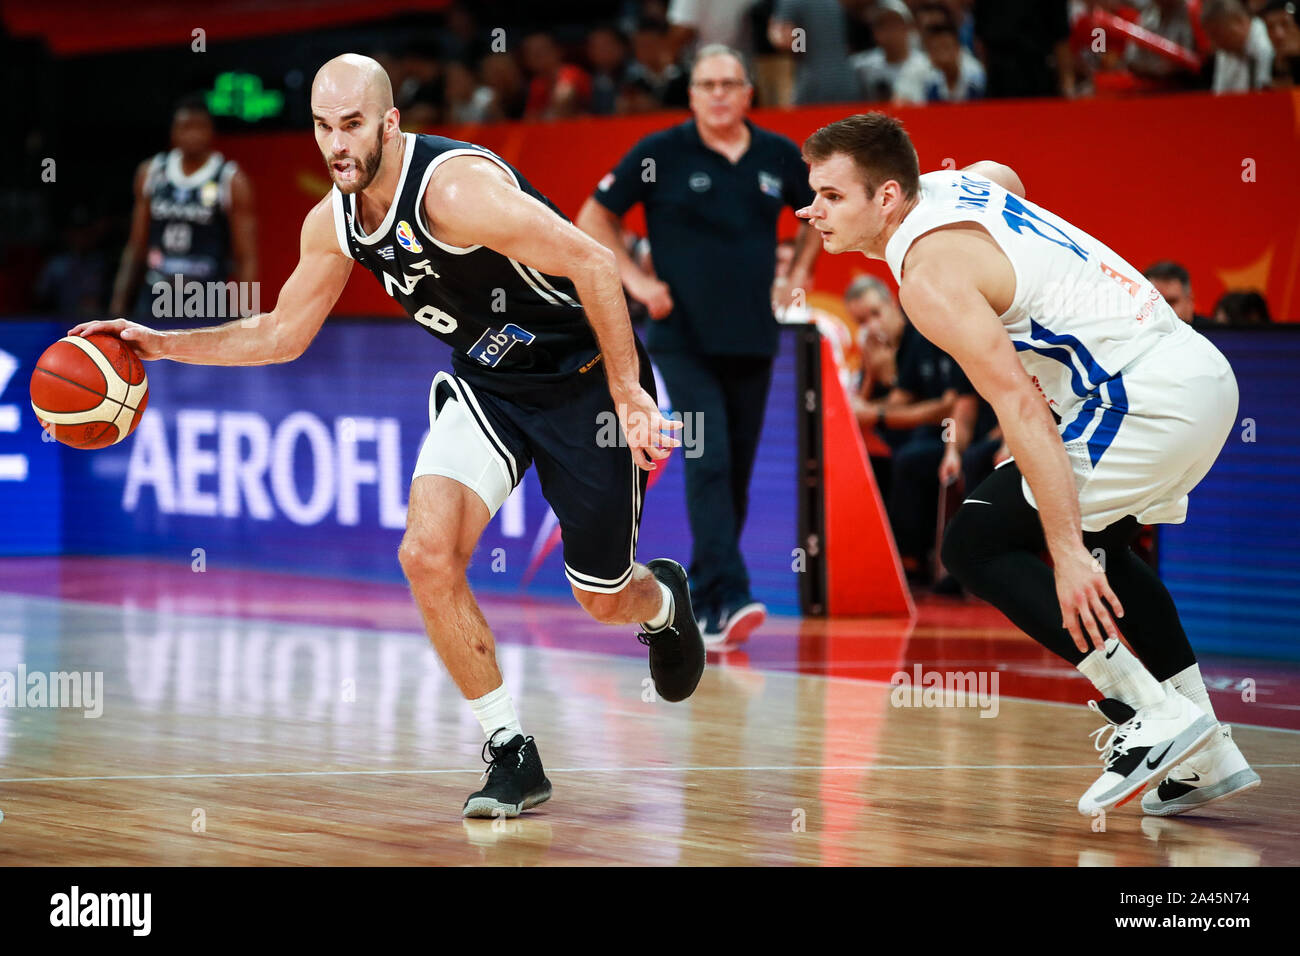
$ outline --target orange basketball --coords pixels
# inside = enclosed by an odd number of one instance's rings
[[[43,428],[55,439],[73,448],[92,449],[103,448],[121,441],[134,430],[147,405],[148,384],[143,365],[130,347],[111,335],[96,334],[85,337],[67,336],[50,346],[40,357],[30,383],[31,404]]]

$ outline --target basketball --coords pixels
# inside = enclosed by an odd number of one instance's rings
[[[31,404],[43,428],[56,440],[73,448],[94,449],[107,447],[126,438],[138,424],[148,402],[148,381],[142,363],[130,347],[111,335],[96,334],[85,337],[67,336],[52,345],[40,356],[30,384]]]

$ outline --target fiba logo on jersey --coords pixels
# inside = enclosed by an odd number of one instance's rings
[[[404,220],[398,222],[396,230],[396,237],[400,245],[408,251],[417,254],[423,251],[422,245],[415,236],[409,224]]]

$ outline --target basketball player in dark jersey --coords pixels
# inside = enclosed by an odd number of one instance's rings
[[[134,188],[136,198],[129,238],[121,260],[110,305],[110,314],[121,315],[131,312],[141,317],[153,316],[154,284],[162,281],[170,287],[180,275],[180,282],[253,282],[257,280],[256,224],[252,186],[247,174],[213,148],[213,122],[201,97],[185,98],[174,111],[171,132],[172,149],[142,162],[137,170]],[[144,283],[133,302],[143,270]]]
[[[336,187],[304,219],[299,263],[269,314],[210,328],[161,332],[122,319],[78,325],[71,334],[116,333],[143,357],[212,365],[248,365],[290,361],[305,350],[340,295],[356,260],[374,274],[415,321],[452,346],[454,374],[438,373],[430,393],[431,432],[416,465],[400,559],[434,646],[480,721],[491,757],[486,785],[465,802],[464,816],[514,816],[551,795],[532,736],[525,736],[496,662],[494,639],[468,586],[465,569],[485,526],[532,462],[562,530],[565,569],[578,602],[604,623],[640,623],[657,692],[668,701],[681,701],[694,693],[706,658],[683,567],[667,559],[635,564],[636,539],[647,474],[681,442],[672,434],[681,424],[660,417],[649,363],[632,331],[613,254],[573,225],[508,163],[481,147],[440,137],[402,134],[386,72],[371,58],[348,54],[328,62],[317,75],[311,96],[316,138]],[[615,412],[628,447],[600,439],[600,421]]]

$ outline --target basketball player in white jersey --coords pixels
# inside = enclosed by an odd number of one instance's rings
[[[1238,402],[1237,384],[1228,363],[1211,343],[1180,321],[1142,274],[1099,241],[1026,199],[1024,187],[1011,168],[991,162],[921,176],[914,148],[898,120],[876,113],[845,118],[814,133],[803,145],[816,200],[798,214],[820,230],[826,252],[855,251],[886,261],[900,286],[900,301],[919,332],[955,358],[978,391],[993,405],[1013,458],[972,492],[950,524],[943,547],[943,562],[965,587],[1002,610],[1015,624],[1087,675],[1104,697],[1089,704],[1109,721],[1095,735],[1105,772],[1079,799],[1079,812],[1089,815],[1123,803],[1159,776],[1166,778],[1142,800],[1145,812],[1162,816],[1184,812],[1259,786],[1259,779],[1217,720],[1172,599],[1157,575],[1128,547],[1142,524],[1185,521],[1188,494],[1208,472],[1233,425]],[[1116,624],[1138,656],[1119,642]]]

